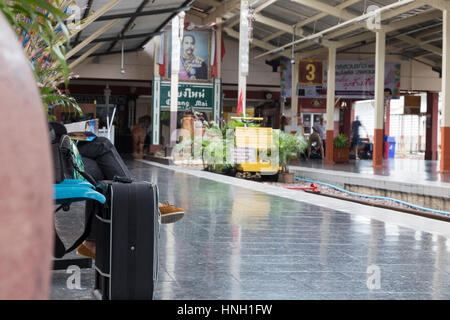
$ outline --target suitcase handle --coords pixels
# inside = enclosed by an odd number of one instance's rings
[[[133,181],[132,179],[125,176],[114,176],[113,181],[115,182],[128,183],[132,183]]]

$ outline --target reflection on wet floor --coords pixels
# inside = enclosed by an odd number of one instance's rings
[[[136,180],[146,180],[159,184],[160,200],[167,200],[186,209],[186,216],[176,224],[161,225],[159,278],[155,295],[156,299],[326,299],[450,299],[450,240],[442,236],[399,226],[360,215],[341,212],[328,208],[283,198],[220,182],[206,179],[139,162],[126,161]],[[64,271],[54,272],[52,292],[52,299],[92,299],[93,270],[83,270],[82,291],[68,291],[65,282],[68,276]],[[380,268],[379,288],[368,289],[368,283],[373,280],[370,266]],[[69,219],[72,227],[83,222],[83,211],[81,207],[77,223],[73,215],[65,214],[60,218]]]
[[[450,241],[445,237],[401,227],[365,217],[340,212],[308,204],[274,196],[141,163],[129,162],[132,172],[138,180],[153,180],[159,184],[161,199],[168,199],[185,208],[187,214],[179,223],[161,226],[160,277],[156,299],[450,299]],[[380,268],[380,289],[368,289],[367,282],[371,274],[367,274],[367,268],[373,264]]]
[[[417,183],[427,181],[438,181],[448,183],[450,183],[450,173],[440,173],[440,161],[428,161],[417,159],[400,159],[395,158],[391,159],[383,159],[383,167],[373,167],[373,160],[352,160],[348,163],[325,164],[322,160],[299,160],[291,161],[291,165],[309,168],[357,173],[372,176],[383,176],[390,180],[397,181],[404,181],[410,183]]]

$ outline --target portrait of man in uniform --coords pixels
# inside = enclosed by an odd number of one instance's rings
[[[211,32],[201,31],[189,31],[185,30],[182,38],[180,42],[180,53],[179,76],[179,80],[210,80],[210,50]],[[168,70],[167,77],[170,77],[171,71],[171,34],[169,31],[167,44],[168,46]]]
[[[190,34],[185,34],[182,41],[181,46],[182,52],[180,58],[180,70],[179,75],[180,79],[208,79],[208,69],[206,63],[204,59],[200,57],[195,55],[195,50],[196,40],[194,35]]]

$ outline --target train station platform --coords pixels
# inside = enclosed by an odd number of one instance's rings
[[[265,184],[182,167],[168,166],[143,160],[137,161],[127,160],[127,164],[135,180],[146,180],[159,184],[161,201],[167,199],[186,210],[185,218],[173,224],[161,225],[159,278],[155,295],[156,300],[181,299],[190,300],[267,299],[292,300],[367,299],[450,299],[450,231],[446,222],[324,197]],[[95,299],[92,295],[94,272],[92,268],[82,270],[81,289],[67,289],[66,282],[69,275],[63,270],[53,272],[52,299]],[[67,237],[76,237],[73,230],[80,230],[83,222],[83,207],[74,208],[58,217],[57,226],[63,229]],[[371,271],[379,270],[379,285],[374,285]]]
[[[374,168],[372,160],[352,160],[348,163],[325,164],[322,160],[293,161],[289,169],[301,178],[328,183],[342,187],[350,191],[372,195],[389,196],[396,199],[410,202],[417,205],[437,210],[449,211],[450,205],[450,174],[439,172],[439,161],[429,161],[417,159],[389,159],[384,161],[383,167]]]

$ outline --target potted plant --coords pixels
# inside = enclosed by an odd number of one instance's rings
[[[333,142],[334,147],[333,158],[334,162],[338,163],[342,163],[349,162],[349,153],[350,155],[349,141],[348,137],[341,133],[334,140],[334,144]]]
[[[299,154],[305,152],[307,146],[307,142],[304,136],[299,133],[294,134],[296,135],[286,133],[280,130],[273,131],[279,133],[275,135],[278,139],[279,163],[282,169],[278,176],[278,181],[286,183],[294,183],[294,174],[289,172],[288,165],[291,160],[297,159]]]
[[[225,160],[224,155],[225,150],[223,140],[222,133],[219,127],[214,124],[212,127],[206,128],[202,143],[202,157],[204,164],[206,170],[219,173],[223,173],[225,168]]]

